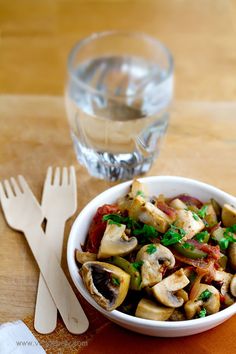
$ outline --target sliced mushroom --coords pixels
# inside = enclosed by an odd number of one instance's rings
[[[186,320],[186,318],[183,312],[182,312],[178,309],[174,309],[174,311],[170,317],[169,320],[172,321],[182,321]]]
[[[177,219],[175,223],[175,226],[182,228],[186,233],[187,234],[183,237],[183,241],[189,239],[193,237],[198,233],[203,230],[205,226],[203,222],[198,216],[194,214],[189,210],[177,210]]]
[[[236,224],[236,208],[228,204],[224,204],[222,210],[222,221],[225,227],[229,227],[235,224]]]
[[[135,314],[136,317],[159,321],[164,321],[169,319],[169,318],[172,314],[174,310],[174,308],[170,308],[162,306],[148,299],[142,298],[138,304]]]
[[[177,210],[185,210],[187,209],[187,205],[182,201],[180,199],[176,198],[177,199],[173,199],[170,203],[169,205]]]
[[[155,206],[150,202],[146,202],[145,204],[141,206],[139,216],[139,220],[143,222],[156,228],[159,232],[163,233],[166,232],[169,226],[172,221],[164,212]]]
[[[181,269],[177,271],[171,275],[167,277],[153,287],[152,286],[153,294],[158,301],[166,306],[176,308],[182,306],[184,302],[183,298],[181,297],[176,296],[175,294],[178,290],[182,289],[189,283],[189,279],[185,276],[183,269],[181,267]]]
[[[236,297],[236,273],[231,280],[230,287],[231,294],[235,297]]]
[[[129,217],[133,218],[135,220],[139,220],[139,218],[142,208],[144,208],[146,203],[145,199],[140,195],[139,195],[132,199],[132,204],[131,202],[130,206],[128,210]]]
[[[75,257],[78,263],[82,264],[89,261],[95,261],[97,258],[97,254],[89,252],[84,252],[78,249],[76,249],[75,252]]]
[[[186,316],[187,319],[191,319],[194,318],[195,315],[200,312],[201,308],[203,304],[203,302],[202,300],[194,301],[190,300],[185,303],[184,308]]]
[[[131,252],[137,245],[137,239],[134,237],[128,238],[125,232],[126,225],[120,224],[112,224],[108,222],[105,232],[101,241],[98,253],[98,259],[104,258],[108,258],[111,256],[125,255]]]
[[[213,286],[205,284],[199,284],[198,290],[195,295],[194,299],[187,301],[184,306],[185,311],[187,319],[192,319],[200,310],[203,306],[206,310],[208,315],[218,312],[220,308],[220,295],[218,290]],[[207,290],[211,293],[211,296],[205,301],[200,298],[200,295]]]
[[[177,297],[183,298],[184,302],[187,302],[189,298],[188,293],[183,289],[181,289],[177,291],[176,294]]]
[[[104,262],[95,261],[91,262],[87,262],[83,264],[80,270],[81,275],[84,283],[87,289],[96,302],[102,307],[107,310],[111,311],[121,305],[125,298],[129,289],[130,275],[125,272],[121,269],[111,264],[106,263]]]
[[[228,251],[228,253],[230,264],[232,268],[232,269],[236,271],[236,243],[230,243]]]
[[[162,273],[166,268],[170,269],[174,267],[175,263],[175,258],[171,251],[166,247],[160,244],[149,244],[142,247],[137,254],[136,261],[142,261],[143,263],[141,267],[141,271],[142,279],[141,287],[153,286],[153,285],[162,280]],[[151,246],[151,252],[149,251]]]
[[[212,204],[211,203],[211,202],[208,203],[204,205],[207,205],[206,214],[204,217],[204,219],[207,223],[209,226],[210,227],[214,226],[218,222],[216,213],[214,208]]]
[[[131,196],[135,198],[136,196],[141,195],[143,197],[148,194],[146,189],[145,185],[140,182],[136,179],[135,179],[132,184],[130,193],[128,194]]]
[[[233,277],[233,275],[224,271],[215,271],[214,276],[214,281],[219,282],[221,285],[221,289],[220,291],[223,296],[224,296],[229,292],[229,288],[231,281]]]

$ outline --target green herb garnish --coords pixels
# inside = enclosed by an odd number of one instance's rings
[[[139,261],[131,263],[132,267],[133,267],[137,270],[141,270],[140,269],[144,262],[142,261]]]
[[[146,252],[150,255],[156,252],[156,246],[153,244],[151,244],[147,246]]]
[[[111,280],[112,280],[112,284],[116,286],[119,286],[120,284],[120,280],[118,278],[114,277],[112,277]]]
[[[117,223],[120,223],[121,225],[123,217],[121,215],[117,214],[107,214],[105,215],[104,215],[102,219],[104,220],[102,221],[109,221],[111,220]]]
[[[223,234],[223,236],[219,241],[219,243],[221,250],[226,250],[228,247],[230,242],[236,242],[236,234],[235,236],[236,230],[236,224],[230,227],[226,228]]]
[[[138,190],[136,194],[136,196],[140,196],[145,197],[144,192],[140,190]]]
[[[198,315],[199,319],[200,318],[206,317],[206,309],[204,308],[201,310],[200,311]]]
[[[212,296],[212,292],[207,289],[203,291],[198,298],[198,300],[201,300],[206,301]]]
[[[195,249],[195,246],[187,242],[185,242],[182,246],[183,248],[193,250]]]
[[[219,240],[219,245],[221,250],[226,250],[228,248],[230,240],[224,237]]]
[[[201,218],[204,218],[206,215],[208,207],[208,205],[204,205],[198,212],[198,216]]]
[[[172,224],[167,232],[164,234],[162,239],[161,242],[164,246],[166,246],[174,244],[180,241],[186,234],[185,230],[176,226]]]
[[[226,232],[236,233],[236,224],[235,224],[231,226],[227,228],[226,227]]]
[[[206,238],[209,234],[208,231],[203,231],[195,235],[195,239],[200,242],[203,243]]]
[[[115,221],[110,219],[109,221],[108,219],[108,224],[113,224],[119,226],[117,227],[121,227],[121,224]]]
[[[140,227],[138,230],[138,228],[133,231],[133,234],[136,236],[141,235],[142,237],[143,238],[139,238],[140,243],[147,242],[158,237],[158,233],[156,229],[152,226],[150,225],[144,224],[141,229]]]
[[[194,212],[192,211],[193,218],[197,221],[199,220],[199,216]]]
[[[133,229],[137,227],[140,228],[140,223],[129,217],[125,217],[121,215],[117,214],[108,214],[104,215],[102,220],[104,221],[108,221],[111,220],[115,223],[120,224],[125,224],[129,229]]]

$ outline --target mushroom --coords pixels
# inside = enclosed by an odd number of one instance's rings
[[[148,194],[144,184],[140,183],[138,180],[134,180],[131,186],[130,191],[130,192],[123,197],[119,198],[118,201],[118,205],[120,210],[124,212],[125,211],[130,211],[130,215],[131,217],[131,213],[134,219],[138,219],[138,215],[134,215],[135,213],[135,205],[138,207],[137,202],[141,200],[141,203],[145,203],[145,196]],[[134,202],[133,203],[134,198],[141,196]],[[139,207],[138,209],[138,214],[139,212]]]
[[[231,280],[230,287],[231,294],[235,297],[236,297],[236,273],[232,278]]]
[[[144,185],[145,184],[143,184],[136,179],[135,179],[132,184],[130,193],[128,194],[131,196],[135,198],[135,197],[139,195],[143,196],[147,195],[147,191]]]
[[[188,319],[192,319],[196,314],[200,312],[201,308],[202,304],[203,306],[203,301],[201,300],[196,301],[190,300],[185,303],[184,308],[187,320]]]
[[[182,289],[189,283],[189,279],[185,276],[183,269],[182,268],[177,271],[152,287],[153,294],[158,301],[164,305],[169,307],[173,307],[176,308],[182,306],[184,302],[183,298],[181,297],[176,296],[175,294],[178,290]]]
[[[121,255],[125,255],[131,252],[137,245],[137,239],[134,237],[128,238],[128,237],[125,233],[126,225],[120,224],[113,224],[108,222],[107,226],[101,241],[98,253],[98,259],[105,258],[109,258],[110,256]]]
[[[136,256],[136,262],[142,261],[143,263],[141,267],[141,272],[142,280],[141,287],[152,286],[158,282],[162,281],[162,273],[166,268],[170,269],[174,267],[175,263],[175,258],[171,251],[166,247],[160,244],[147,244],[140,249]]]
[[[125,298],[129,289],[130,275],[125,272],[120,268],[108,263],[96,261],[91,261],[83,264],[80,270],[81,275],[84,283],[87,289],[96,302],[102,307],[107,310],[111,311],[121,305]]]
[[[182,312],[178,309],[174,309],[174,311],[170,317],[169,320],[172,321],[181,321],[186,320],[186,318],[183,312]]]
[[[233,277],[233,275],[224,271],[215,271],[214,276],[214,281],[221,283],[221,287],[220,291],[223,296],[224,296],[228,293],[230,284]]]
[[[159,321],[164,321],[169,319],[169,318],[172,314],[175,308],[171,308],[165,307],[154,302],[148,299],[142,298],[138,304],[135,314],[136,317]]]
[[[204,217],[204,219],[207,223],[209,226],[210,227],[211,227],[217,224],[218,221],[217,218],[216,212],[211,202],[210,202],[204,205],[206,205],[207,206],[206,213]]]
[[[176,294],[177,297],[183,298],[184,302],[187,302],[189,298],[188,293],[183,289],[181,289],[177,291]]]
[[[166,232],[168,228],[170,223],[172,223],[172,219],[168,217],[169,216],[150,202],[145,202],[145,204],[141,205],[140,208],[138,218],[141,221],[156,228],[158,232],[164,233]]]
[[[75,252],[75,257],[77,262],[81,264],[82,264],[89,261],[95,261],[97,258],[97,254],[89,252],[84,252],[78,249],[76,249]]]
[[[185,241],[192,238],[193,237],[198,233],[203,230],[205,226],[203,222],[198,216],[194,214],[189,210],[185,210],[179,209],[181,210],[177,210],[177,219],[175,223],[175,226],[182,228],[186,233],[182,240]]]
[[[228,204],[224,204],[222,210],[222,216],[221,216],[224,226],[229,227],[235,224],[236,224],[236,208]]]
[[[199,284],[198,290],[195,295],[194,299],[187,301],[184,306],[185,311],[187,319],[192,319],[200,310],[203,306],[206,310],[208,315],[218,312],[220,308],[220,295],[218,290],[213,286],[205,284]],[[210,297],[205,300],[205,301],[200,297],[202,293],[207,290],[211,293]]]
[[[177,210],[181,210],[181,209],[185,210],[187,209],[187,205],[184,202],[177,198],[173,199],[169,204],[169,205]]]
[[[236,243],[230,243],[228,251],[228,253],[230,264],[232,268],[232,269],[236,271]]]

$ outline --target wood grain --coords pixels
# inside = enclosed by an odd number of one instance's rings
[[[143,31],[163,41],[172,51],[175,59],[176,93],[177,99],[187,100],[234,100],[236,96],[236,48],[235,44],[236,32],[236,2],[232,0],[121,0],[43,0],[35,2],[28,0],[14,0],[10,1],[0,0],[0,93],[63,94],[66,75],[66,63],[68,52],[75,42],[93,32],[114,29]]]
[[[27,180],[39,201],[46,172],[48,166],[68,166],[72,164],[76,166],[78,193],[78,212],[89,201],[99,193],[113,184],[95,179],[89,176],[84,168],[77,164],[71,142],[64,110],[64,103],[62,97],[32,96],[2,96],[0,98],[0,116],[2,120],[0,139],[0,179],[8,178],[17,174],[22,174]],[[235,175],[236,167],[235,153],[236,149],[236,103],[207,103],[179,101],[175,104],[169,129],[160,155],[148,175],[180,175],[195,178],[212,184],[228,192],[236,195]],[[23,235],[8,228],[2,214],[0,214],[0,237],[1,241],[0,254],[0,322],[21,319],[34,313],[35,300],[39,271]],[[66,226],[62,261],[63,267],[68,275],[66,263],[66,243],[73,218]]]

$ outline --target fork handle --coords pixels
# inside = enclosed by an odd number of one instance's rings
[[[51,294],[43,277],[40,272],[39,278],[36,303],[35,310],[34,323],[34,327],[39,333],[44,334],[52,333],[55,329],[57,324],[57,308],[52,298]],[[46,237],[51,246],[54,250],[57,258],[60,263],[63,243],[64,230],[65,226],[65,221],[61,218],[56,222],[49,218],[46,225]],[[69,332],[71,330],[68,328]]]
[[[76,334],[84,333],[87,329],[89,324],[86,316],[66,277],[57,259],[55,254],[47,240],[45,235],[40,226],[34,224],[33,226],[29,225],[25,231],[25,236],[41,272],[47,285],[55,304],[59,311],[66,327],[70,330],[71,333]]]

